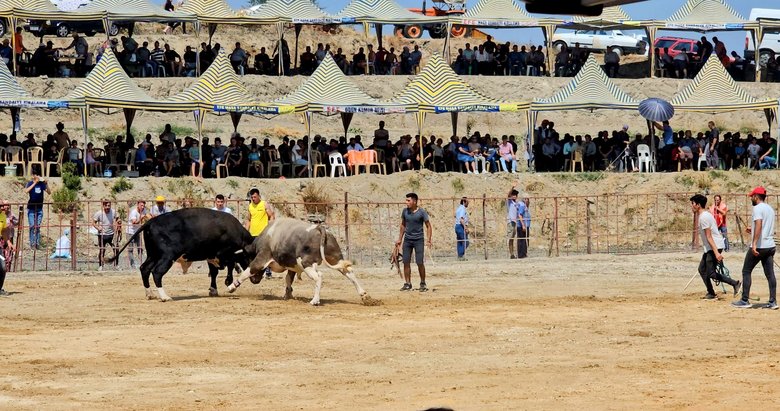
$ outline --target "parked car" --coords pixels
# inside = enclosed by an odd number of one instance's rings
[[[102,21],[59,21],[53,20],[49,21],[35,20],[30,20],[24,29],[39,37],[46,35],[56,35],[59,37],[66,37],[74,33],[82,33],[91,37],[98,33],[104,33],[104,29]],[[119,33],[120,29],[129,27],[130,22],[111,22],[109,29],[109,36],[115,36]]]
[[[655,39],[654,49],[658,47],[661,57],[665,55],[665,49],[668,48],[670,57],[674,57],[679,54],[680,54],[684,48],[688,53],[698,53],[697,39],[694,39],[675,37],[662,36]]]
[[[770,32],[765,32],[762,41],[759,46],[759,57],[758,62],[761,68],[765,68],[769,59],[780,55],[780,33]],[[776,20],[780,19],[780,10],[776,9],[771,9],[755,8],[751,10],[749,19],[756,21],[760,19],[772,19]],[[749,33],[746,35],[744,56],[746,60],[755,60],[755,54],[754,41]]]
[[[620,55],[631,54],[645,54],[647,50],[647,42],[638,37],[627,35],[618,30],[577,30],[573,31],[561,31],[556,33],[553,37],[553,44],[556,50],[560,50],[564,44],[570,48],[574,47],[577,42],[582,47],[597,51],[606,52],[608,47],[612,47],[614,51]]]

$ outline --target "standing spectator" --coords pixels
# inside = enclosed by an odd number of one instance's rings
[[[226,201],[224,195],[220,194],[217,194],[215,198],[215,207],[212,208],[212,210],[224,212],[232,215],[232,210],[228,207],[226,205]]]
[[[23,45],[23,37],[22,33],[23,31],[22,27],[17,27],[14,36],[14,44],[16,51],[17,59],[21,59],[22,53],[30,51]],[[78,37],[75,33],[73,37]]]
[[[687,48],[683,47],[680,53],[677,54],[673,59],[674,67],[677,73],[677,77],[681,79],[687,77],[687,69],[689,62],[689,58]]]
[[[104,199],[102,202],[102,209],[96,212],[93,218],[93,226],[97,231],[99,250],[98,262],[99,264],[98,271],[102,271],[104,266],[106,248],[110,245],[114,252],[114,266],[118,266],[117,253],[117,248],[114,244],[114,236],[118,231],[118,225],[119,219],[112,207],[111,201]]]
[[[714,195],[714,202],[713,206],[709,210],[714,217],[718,230],[722,236],[724,240],[724,251],[729,251],[729,245],[727,235],[727,218],[728,208],[722,200],[721,195]]]
[[[25,192],[30,196],[27,205],[27,212],[29,228],[29,240],[31,249],[38,249],[40,245],[40,228],[43,218],[43,213],[44,193],[51,194],[51,191],[46,181],[41,178],[36,170],[32,170],[32,179],[25,186]]]
[[[424,292],[428,290],[426,283],[426,272],[424,262],[425,233],[423,227],[427,230],[427,246],[432,247],[432,228],[428,213],[422,208],[418,206],[418,197],[416,193],[410,193],[406,195],[406,205],[401,214],[401,222],[400,226],[399,237],[395,244],[396,248],[403,244],[402,251],[402,259],[404,266],[404,278],[405,282],[400,291],[411,291],[413,288],[411,282],[411,260],[412,252],[414,252],[420,278],[420,284],[419,291]]]
[[[607,52],[604,57],[605,65],[604,69],[608,77],[619,77],[620,59],[620,55],[614,51],[614,47],[609,47]]]
[[[668,120],[660,124],[654,121],[653,125],[656,129],[661,130],[663,134],[664,147],[662,149],[662,154],[661,159],[667,171],[673,171],[673,165],[672,154],[676,147],[674,143],[674,132]]]
[[[84,37],[80,37],[77,33],[73,33],[73,41],[62,51],[66,51],[72,48],[74,49],[76,55],[74,68],[76,76],[80,77],[84,76],[86,67],[86,62],[89,46],[86,39]]]
[[[525,46],[522,46],[522,51],[518,51],[518,46],[513,44],[512,51],[508,55],[508,64],[509,74],[515,76],[525,73],[525,59],[526,55]]]
[[[128,214],[127,232],[130,244],[128,250],[129,262],[131,268],[136,268],[136,264],[133,255],[136,250],[138,258],[139,261],[143,260],[143,249],[141,245],[141,235],[133,237],[143,224],[151,218],[149,213],[145,206],[145,201],[140,199]]]
[[[164,196],[158,195],[155,199],[155,205],[151,208],[150,213],[150,218],[157,217],[157,216],[171,212],[170,208],[166,206],[166,200]]]
[[[530,231],[530,222],[531,218],[529,206],[531,201],[528,197],[524,197],[518,204],[518,221],[519,225],[518,236],[518,243],[517,247],[518,253],[517,258],[526,258],[528,250]]]
[[[176,139],[176,134],[173,132],[170,124],[165,124],[164,129],[164,130],[160,135],[159,137],[161,142],[167,142],[174,143]]]
[[[507,199],[507,230],[508,244],[510,255],[510,259],[516,259],[519,246],[517,243],[518,233],[519,235],[518,213],[519,205],[517,199],[519,193],[516,189],[516,184],[513,184],[509,191]]]
[[[241,43],[236,41],[234,51],[230,55],[230,62],[237,75],[238,74],[244,75],[244,69],[246,65],[248,59],[248,55],[246,51],[241,48]]]
[[[724,246],[724,240],[717,229],[717,225],[714,217],[706,208],[707,198],[701,194],[697,194],[690,198],[692,211],[698,216],[697,223],[699,234],[704,250],[702,257],[699,264],[698,271],[704,282],[708,293],[702,298],[708,300],[713,300],[717,299],[711,280],[718,282],[723,282],[732,286],[734,297],[739,292],[740,282],[729,277],[724,277],[718,272],[717,267],[722,264],[723,257],[722,253]]]
[[[776,250],[774,236],[775,210],[765,202],[767,193],[764,187],[758,186],[750,193],[751,201],[753,205],[752,220],[752,227],[746,229],[752,236],[751,246],[745,257],[742,272],[743,282],[741,299],[731,304],[738,308],[751,308],[752,306],[749,302],[750,291],[752,283],[752,271],[759,262],[761,263],[768,282],[769,292],[769,302],[762,308],[773,309],[779,309],[776,300],[776,279],[774,271],[774,256]]]
[[[315,52],[316,66],[319,67],[319,66],[322,62],[327,54],[323,44],[318,42],[317,49]]]
[[[467,209],[469,201],[466,197],[462,197],[459,206],[456,210],[455,217],[455,230],[457,242],[456,246],[457,256],[459,260],[464,260],[464,256],[469,244],[468,236],[469,232],[468,223],[469,225],[469,217]]]
[[[419,67],[421,63],[422,56],[422,52],[419,50],[419,46],[415,44],[414,49],[414,51],[412,51],[409,57],[410,59],[410,66],[412,73],[416,73],[416,70],[420,68]]]
[[[245,222],[245,227],[254,238],[261,234],[271,221],[275,220],[275,213],[273,208],[266,201],[261,199],[260,193],[257,188],[252,188],[249,193],[250,201],[248,208],[247,220]],[[265,272],[266,278],[271,278],[271,272],[268,267]]]

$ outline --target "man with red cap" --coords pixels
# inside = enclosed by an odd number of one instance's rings
[[[778,309],[776,301],[776,278],[774,272],[774,265],[775,243],[773,235],[774,231],[775,213],[774,209],[765,202],[767,194],[764,187],[758,186],[749,193],[753,205],[752,220],[752,226],[745,230],[752,235],[751,245],[745,257],[742,273],[743,278],[742,299],[731,303],[736,308],[752,308],[749,300],[751,284],[751,274],[756,265],[760,262],[767,278],[770,294],[768,303],[761,308]]]

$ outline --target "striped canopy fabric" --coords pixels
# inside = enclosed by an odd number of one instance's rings
[[[244,24],[248,22],[242,15],[238,15],[224,0],[186,0],[182,6],[177,11],[185,13],[194,14],[202,24]]]
[[[233,112],[255,114],[279,114],[292,112],[295,107],[287,106],[273,106],[269,104],[256,103],[254,98],[240,81],[228,59],[227,54],[221,50],[215,60],[203,74],[198,78],[196,82],[180,93],[170,97],[168,101],[178,104],[187,104],[191,102],[197,102],[198,106],[203,109],[216,112]]]
[[[8,69],[5,64],[0,64],[0,107],[33,108],[41,108],[45,109],[58,108],[67,108],[68,104],[64,101],[51,100],[32,97],[18,82]]]
[[[713,55],[705,64],[694,80],[670,100],[676,111],[690,111],[714,113],[746,109],[772,109],[778,107],[778,99],[772,99],[760,100],[750,95],[734,81],[718,59]]]
[[[87,106],[103,107],[126,108],[146,110],[188,110],[196,108],[195,102],[169,103],[152,98],[138,87],[127,75],[112,51],[108,48],[103,54],[99,61],[87,76],[73,91],[62,99],[69,102],[70,107],[77,108],[83,108]]]
[[[400,93],[394,100],[409,104],[418,104],[421,112],[439,113],[454,112],[484,112],[515,111],[529,108],[528,104],[509,103],[493,99],[485,96],[465,82],[444,62],[439,54],[432,54],[427,64]]]
[[[98,20],[102,18],[101,13],[75,13],[71,14],[62,12],[49,0],[0,0],[0,16],[35,19],[49,19],[72,20]]]
[[[327,114],[348,113],[364,113],[387,114],[413,112],[417,111],[415,102],[406,103],[391,101],[387,102],[376,99],[361,90],[345,76],[332,57],[328,54],[311,76],[293,92],[275,101],[275,104],[283,106],[295,106],[295,111],[299,112],[304,111]]]
[[[688,0],[684,5],[665,21],[663,27],[669,29],[682,29],[705,32],[711,30],[742,30],[759,26],[757,22],[747,20],[723,0]]]
[[[602,29],[640,29],[640,22],[632,20],[622,7],[618,6],[604,8],[602,14],[596,17],[574,16],[572,21],[566,21],[559,27],[569,29],[586,30],[595,28]]]
[[[356,22],[361,23],[406,24],[416,23],[447,22],[447,16],[437,17],[430,17],[408,11],[393,0],[353,0],[336,16],[341,18],[342,23]]]
[[[463,15],[453,19],[453,22],[462,25],[486,27],[514,27],[535,26],[539,26],[539,21],[533,18],[514,0],[481,0],[475,5],[466,11]]]
[[[638,109],[639,101],[630,96],[613,83],[598,63],[592,54],[575,77],[571,80],[567,86],[548,99],[535,100],[531,105],[531,111],[544,111],[578,109]]]
[[[324,24],[341,23],[340,19],[325,12],[309,0],[269,0],[256,10],[246,14],[252,21],[261,24],[287,23],[304,24]]]
[[[158,5],[146,0],[93,0],[83,7],[79,8],[75,13],[101,13],[110,20],[115,21],[196,21],[196,17],[193,13],[179,12],[181,11],[168,12]],[[63,15],[68,14],[63,12]]]

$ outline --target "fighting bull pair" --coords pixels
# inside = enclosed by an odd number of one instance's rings
[[[318,268],[324,266],[339,271],[351,281],[364,303],[370,299],[355,277],[350,261],[345,260],[336,239],[321,226],[283,217],[272,221],[259,237],[253,238],[237,219],[225,213],[201,208],[188,208],[161,215],[143,225],[120,251],[116,258],[138,236],[143,234],[147,258],[140,267],[141,275],[147,298],[154,300],[155,296],[150,287],[149,277],[153,278],[160,301],[170,301],[170,297],[163,288],[162,278],[177,260],[191,261],[208,261],[210,280],[209,296],[217,296],[216,276],[221,268],[229,268],[225,283],[231,293],[247,279],[259,284],[266,267],[277,273],[287,271],[285,299],[292,298],[292,285],[295,275],[307,274],[314,282],[314,295],[310,303],[319,306],[322,275]],[[245,270],[234,282],[231,269],[237,266]]]

